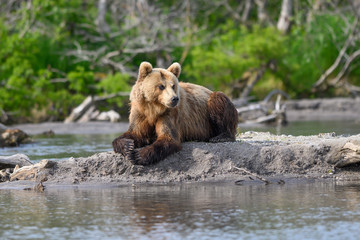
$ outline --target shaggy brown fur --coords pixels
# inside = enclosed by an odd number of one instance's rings
[[[126,158],[134,164],[146,165],[155,163],[180,150],[182,141],[209,141],[213,142],[226,141],[234,141],[235,137],[238,120],[238,115],[234,106],[228,98],[221,92],[213,92],[206,88],[201,86],[189,83],[178,82],[178,78],[180,74],[181,70],[180,64],[174,62],[168,69],[152,68],[151,64],[147,62],[143,62],[140,66],[138,80],[132,89],[130,97],[131,105],[130,118],[129,116],[130,125],[128,131],[113,141],[114,152],[123,154]]]

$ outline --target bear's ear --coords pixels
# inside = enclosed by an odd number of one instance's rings
[[[178,79],[181,72],[181,65],[178,63],[176,62],[172,64],[167,70],[171,72],[172,72]]]
[[[142,62],[140,65],[139,69],[139,73],[138,80],[140,80],[140,81],[144,79],[148,74],[152,72],[152,65],[148,62]]]

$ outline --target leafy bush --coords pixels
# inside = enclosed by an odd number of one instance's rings
[[[213,39],[209,45],[201,45],[197,46],[192,50],[189,58],[191,62],[185,68],[186,75],[193,81],[211,88],[228,92],[234,84],[240,81],[244,73],[251,71],[255,71],[259,70],[261,66],[269,63],[269,61],[275,61],[280,67],[283,58],[287,51],[284,47],[285,37],[278,33],[276,29],[272,28],[261,28],[256,26],[251,30],[242,27],[237,28],[230,24],[224,27],[224,33],[218,37]],[[270,79],[281,88],[281,81],[274,72],[269,71],[264,77],[263,82]],[[274,86],[266,86],[266,83],[259,87],[260,92],[264,92],[264,88],[268,90],[272,90]]]
[[[95,68],[91,69],[90,63],[80,62],[72,65],[73,59],[65,54],[71,48],[74,41],[83,42],[82,38],[78,38],[71,27],[75,23],[79,23],[88,21],[83,13],[77,10],[82,6],[82,1],[57,1],[32,1],[34,12],[26,11],[25,5],[17,10],[23,18],[11,29],[0,19],[0,108],[19,121],[27,121],[62,120],[69,114],[71,110],[79,104],[89,95],[103,94],[129,90],[129,76],[117,74],[111,74],[103,81],[96,81],[94,72]],[[23,30],[28,27],[29,21],[33,21],[35,26],[32,30],[24,33]],[[108,100],[112,103],[116,102],[120,104],[122,100]],[[37,27],[38,23],[41,27],[46,24],[45,28]],[[101,71],[107,72],[108,68]]]
[[[284,63],[287,67],[288,71],[283,73],[285,81],[284,81],[287,91],[294,97],[310,97],[314,94],[311,92],[312,86],[335,60],[338,54],[339,50],[334,42],[332,35],[337,35],[338,44],[341,46],[346,39],[341,38],[344,24],[341,18],[335,15],[326,15],[317,16],[313,22],[307,28],[303,27],[298,27],[294,29],[288,37],[285,45],[288,49],[288,53],[284,57]]]

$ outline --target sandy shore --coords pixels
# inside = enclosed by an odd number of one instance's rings
[[[281,179],[286,182],[290,179],[323,179],[344,180],[360,180],[358,163],[347,157],[353,156],[360,161],[360,152],[352,151],[343,147],[349,142],[360,149],[360,135],[346,137],[329,134],[323,134],[316,136],[280,136],[267,133],[248,132],[238,136],[238,140],[234,142],[219,143],[191,142],[184,143],[181,151],[154,165],[148,166],[133,165],[124,159],[120,154],[116,154],[112,151],[100,153],[84,158],[71,158],[67,160],[58,162],[53,167],[38,175],[47,175],[47,181],[43,184],[50,187],[69,186],[90,186],[126,184],[141,184],[145,183],[162,184],[189,182],[213,182],[245,180],[249,181],[250,174],[238,169],[243,168],[252,173],[270,179],[275,183]],[[36,184],[36,182],[20,181],[1,183],[0,188],[22,187]],[[338,162],[347,163],[341,168],[333,168]]]

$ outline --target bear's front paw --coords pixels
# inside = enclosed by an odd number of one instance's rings
[[[132,139],[128,139],[119,137],[120,138],[116,138],[112,143],[113,147],[115,153],[120,153],[124,155],[125,157],[125,152],[126,146],[130,145],[134,145],[134,141]]]
[[[124,146],[124,154],[125,158],[133,164],[135,165],[139,163],[141,159],[139,153],[139,152],[136,148],[135,150],[134,141],[127,141],[125,145]]]

